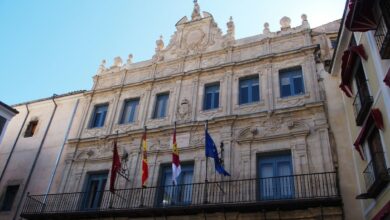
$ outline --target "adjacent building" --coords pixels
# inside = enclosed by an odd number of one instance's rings
[[[389,173],[390,163],[390,57],[390,1],[382,0],[373,1],[365,0],[360,1],[350,0],[347,1],[340,28],[338,42],[330,68],[331,75],[327,77],[326,85],[328,94],[333,100],[328,101],[334,104],[328,105],[332,129],[340,131],[334,133],[337,144],[337,150],[345,161],[340,164],[340,169],[353,172],[355,177],[351,176],[348,193],[354,193],[358,203],[355,210],[360,211],[364,219],[390,219],[390,194],[389,185],[390,177]]]
[[[10,121],[2,142],[0,146],[0,219],[20,219],[19,215],[24,201],[26,197],[27,192],[34,194],[46,194],[56,183],[53,178],[55,173],[61,173],[61,157],[69,131],[71,126],[78,123],[74,120],[79,101],[83,94],[83,91],[59,95],[54,95],[51,97],[19,104],[13,106],[19,113]]]
[[[109,68],[104,60],[94,78],[93,88],[89,91],[37,102],[43,115],[28,113],[18,115],[28,118],[25,125],[20,125],[21,119],[16,120],[6,139],[14,141],[22,149],[12,154],[14,166],[8,169],[8,180],[21,187],[15,194],[15,201],[25,200],[14,205],[16,213],[27,219],[85,218],[94,219],[326,219],[343,219],[345,215],[353,215],[352,210],[344,212],[340,187],[342,177],[338,170],[338,153],[328,119],[327,100],[323,77],[324,67],[330,63],[340,20],[311,30],[306,15],[301,15],[302,24],[292,28],[290,18],[284,16],[280,21],[281,29],[273,33],[265,22],[262,34],[240,39],[235,39],[235,27],[232,17],[227,23],[227,33],[223,34],[209,12],[201,12],[196,0],[191,18],[184,17],[176,23],[176,30],[166,47],[161,36],[156,42],[155,54],[152,59],[136,63],[132,62],[132,54],[124,63],[119,56]],[[215,172],[214,161],[205,157],[205,126],[207,122],[208,131],[218,148],[218,157],[230,176],[223,176]],[[175,186],[172,182],[172,156],[173,134],[176,123],[176,139],[181,163],[181,173]],[[109,192],[114,141],[117,144],[122,166],[117,178],[114,192]],[[35,120],[42,128],[35,131],[44,132],[36,136],[37,145],[26,144],[35,142],[24,137],[13,137],[21,127],[28,131],[29,124]],[[141,182],[141,162],[146,155],[149,175],[144,188]],[[31,176],[26,173],[14,174],[18,168],[17,161],[22,161],[27,171],[34,172]],[[55,113],[59,100],[64,102],[62,115]],[[147,151],[142,150],[141,138],[146,132]],[[6,142],[1,147],[2,151],[13,144]],[[36,156],[32,168],[30,158],[31,153]],[[1,190],[6,184],[1,181]]]
[[[11,107],[0,101],[0,144],[2,140],[6,129],[9,122],[15,115],[19,113],[18,111]]]

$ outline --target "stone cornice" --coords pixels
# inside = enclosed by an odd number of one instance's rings
[[[253,58],[240,61],[230,62],[204,68],[200,68],[193,70],[180,72],[170,75],[157,78],[151,78],[144,80],[138,82],[125,84],[123,87],[125,89],[129,87],[137,86],[147,84],[145,83],[159,82],[176,78],[176,77],[187,76],[194,74],[201,73],[218,70],[222,70],[225,68],[233,68],[242,65],[254,63],[263,61],[266,62],[269,60],[274,60],[274,59],[283,57],[299,53],[310,53],[310,51],[314,52],[318,47],[318,45],[309,45],[311,46],[306,46],[291,50],[278,53],[271,53]],[[114,90],[114,89],[118,89],[122,86],[116,86],[100,89],[95,90],[95,93],[101,93]],[[91,94],[93,91],[89,91],[84,94]]]

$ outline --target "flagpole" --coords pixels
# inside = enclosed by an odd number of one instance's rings
[[[140,203],[140,207],[143,207],[144,206],[143,203],[144,198],[143,197],[144,186],[142,180],[143,171],[142,169],[141,175],[142,173],[141,178],[141,194]],[[143,153],[144,155],[143,149],[144,151],[143,147],[143,143],[144,139],[142,138],[141,144],[142,154],[142,161],[141,168],[143,169],[143,166],[142,166],[144,158]],[[147,128],[145,124],[144,128],[144,132],[143,137],[146,133]]]
[[[208,180],[207,176],[208,170],[208,158],[206,154],[206,150],[207,142],[206,133],[208,129],[208,120],[206,120],[205,127],[205,151],[206,163],[205,180],[204,196],[204,200],[203,203],[205,204],[209,203],[207,202],[208,198],[207,200],[208,195],[207,197],[208,189]]]
[[[174,178],[176,177],[173,177],[174,173],[172,171],[172,184],[174,187],[178,184],[177,183],[175,184]],[[176,121],[174,121],[174,135],[176,135]]]
[[[206,168],[205,179],[205,183],[209,182],[208,181],[208,174],[207,176],[208,172],[208,158],[206,155]],[[205,131],[209,130],[208,129],[208,120],[206,120],[205,127]],[[206,147],[206,137],[205,139],[205,149]]]

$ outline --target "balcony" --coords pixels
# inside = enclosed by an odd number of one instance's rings
[[[185,185],[127,189],[116,190],[115,195],[109,191],[99,192],[94,195],[95,202],[89,202],[91,196],[84,192],[42,195],[28,195],[21,214],[22,218],[31,219],[84,218],[119,217],[123,216],[130,217],[164,216],[169,215],[187,215],[208,212],[242,211],[277,210],[289,210],[323,206],[337,206],[341,205],[337,176],[335,172],[308,174],[266,178],[200,183]]]
[[[366,186],[366,193],[360,195],[356,198],[361,199],[376,198],[379,194],[387,185],[390,181],[390,170],[386,168],[384,164],[385,164],[383,159],[383,161],[378,160],[378,158],[382,158],[382,156],[384,160],[383,153],[376,153],[374,158],[376,158],[374,161],[374,159],[369,162],[366,168],[363,173],[364,178]]]
[[[382,15],[379,20],[379,23],[375,32],[374,35],[379,51],[380,55],[381,55],[382,59],[389,59],[390,57],[390,38],[389,25],[386,21],[386,16],[388,20],[390,16],[389,14],[390,8],[390,2],[388,1],[382,0],[380,3],[380,8],[381,6]]]
[[[373,98],[372,96],[368,96],[360,95],[360,93],[358,92],[354,99],[353,105],[354,107],[354,111],[357,125],[360,126],[362,125],[368,113],[373,102]]]

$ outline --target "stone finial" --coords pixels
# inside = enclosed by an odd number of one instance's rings
[[[122,65],[122,61],[121,57],[118,56],[114,58],[114,63],[112,67],[121,67]]]
[[[285,16],[283,17],[282,17],[280,21],[281,29],[281,30],[285,30],[291,28],[291,19],[289,17]]]
[[[101,73],[106,70],[105,63],[106,65],[106,61],[104,58],[101,62],[101,64],[99,66],[98,73]]]
[[[264,25],[263,34],[269,34],[270,33],[269,24],[267,21],[265,24],[264,22]]]
[[[194,0],[194,8],[191,16],[192,18],[192,20],[196,20],[201,18],[200,9],[200,7],[197,1],[198,0]]]
[[[132,64],[133,55],[131,54],[128,55],[127,63],[128,65]]]
[[[156,47],[155,49],[156,53],[162,50],[163,48],[164,50],[164,46],[163,37],[161,34],[158,40],[156,40]]]
[[[232,16],[230,16],[229,21],[227,23],[227,34],[234,37],[235,31],[235,27]]]
[[[308,26],[310,26],[308,20],[307,19],[307,15],[306,14],[302,14],[301,16],[302,22],[302,26],[310,27]]]

